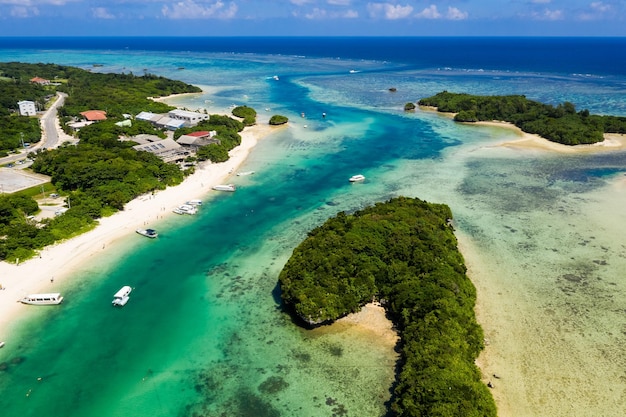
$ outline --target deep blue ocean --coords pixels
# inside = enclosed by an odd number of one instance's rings
[[[79,51],[151,51],[160,52],[220,53],[304,56],[308,57],[382,61],[404,64],[413,69],[445,67],[513,71],[529,71],[557,73],[576,73],[600,75],[622,75],[626,73],[626,39],[622,38],[500,37],[374,37],[367,38],[355,37],[107,37],[72,37],[18,38],[6,37],[0,39],[0,48],[7,49],[55,50],[64,49]]]
[[[515,131],[501,127],[460,125],[432,111],[403,112],[404,104],[443,90],[476,94],[525,94],[528,98],[555,105],[567,101],[593,113],[626,116],[626,38],[188,38],[48,38],[0,38],[0,61],[41,62],[77,66],[91,71],[152,73],[202,86],[205,93],[172,101],[179,107],[225,113],[234,103],[255,107],[263,124],[275,113],[289,116],[289,126],[262,139],[239,170],[254,170],[255,175],[231,178],[239,190],[229,195],[207,192],[201,212],[191,219],[172,215],[151,224],[161,235],[153,242],[132,233],[90,261],[62,290],[67,302],[55,309],[27,309],[0,353],[0,409],[5,416],[384,416],[387,411],[397,358],[394,348],[360,326],[338,325],[309,331],[299,328],[283,310],[276,278],[294,248],[310,230],[341,210],[349,212],[402,194],[451,206],[470,272],[479,292],[479,318],[489,340],[483,373],[505,375],[498,383],[498,404],[504,416],[621,416],[626,385],[625,258],[626,153],[622,150],[559,153],[510,144],[521,138]],[[122,284],[135,287],[127,307],[112,311],[109,300]],[[349,184],[347,179],[358,172],[368,178],[361,184]]]

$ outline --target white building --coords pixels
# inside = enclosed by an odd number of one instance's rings
[[[200,121],[209,119],[211,115],[184,110],[176,109],[164,114],[157,114],[150,112],[141,112],[135,116],[135,120],[142,120],[147,121],[160,128],[171,130],[175,130],[184,127],[192,127],[197,125]]]
[[[209,119],[210,115],[202,113],[178,109],[176,109],[169,112],[168,116],[173,119],[182,120],[185,122],[185,126],[190,127],[197,125],[200,121]]]
[[[35,102],[31,101],[24,100],[18,102],[19,111],[20,115],[25,116],[34,116],[37,114],[35,104]]]

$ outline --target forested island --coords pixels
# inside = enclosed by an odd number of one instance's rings
[[[492,96],[481,96],[443,91],[431,97],[420,99],[418,105],[436,107],[438,111],[456,113],[454,120],[459,122],[502,121],[512,123],[526,133],[536,134],[548,140],[566,145],[592,144],[603,141],[605,133],[615,133],[622,134],[626,133],[626,117],[593,115],[586,109],[577,112],[574,104],[567,102],[554,106],[529,100],[524,95]]]
[[[52,183],[13,194],[0,194],[0,260],[14,261],[28,259],[41,249],[58,241],[78,235],[95,227],[97,219],[124,209],[125,204],[138,196],[181,183],[185,176],[193,172],[193,168],[182,169],[179,165],[165,162],[150,152],[134,150],[133,136],[146,133],[165,138],[164,132],[145,121],[133,120],[131,126],[121,126],[115,123],[142,111],[165,112],[176,108],[149,98],[181,93],[201,91],[198,87],[181,82],[151,75],[115,74],[94,73],[77,68],[46,64],[0,63],[0,93],[2,108],[0,115],[0,138],[8,137],[4,142],[0,139],[0,147],[5,153],[20,145],[14,139],[15,119],[26,126],[34,123],[39,130],[39,120],[35,117],[18,116],[15,112],[17,101],[27,99],[37,101],[38,106],[45,107],[48,99],[60,91],[68,93],[65,105],[59,112],[62,125],[77,118],[81,112],[93,109],[106,109],[107,119],[82,128],[75,134],[79,140],[76,145],[67,143],[56,149],[40,150],[27,155],[33,160],[31,168],[34,172],[50,176]],[[200,148],[193,160],[208,160],[220,162],[228,159],[228,151],[240,144],[244,122],[224,115],[211,115],[196,126],[178,129],[174,134],[175,138],[194,131],[215,131],[220,142]],[[36,199],[44,193],[54,192],[65,198],[69,209],[62,215],[36,222],[28,218],[40,210]],[[232,110],[242,115],[247,125],[255,124],[256,112],[250,108]],[[55,82],[45,85],[34,85],[29,81],[35,76],[48,78]],[[39,132],[31,141],[38,142],[41,137]],[[21,131],[23,137],[31,137]]]
[[[399,348],[401,355],[390,411],[396,416],[450,417],[455,416],[474,417],[497,416],[495,403],[487,387],[480,380],[480,372],[474,361],[484,346],[483,331],[476,321],[474,310],[477,292],[466,274],[464,260],[458,249],[451,222],[452,214],[448,206],[400,196],[349,215],[343,212],[310,232],[307,238],[296,248],[280,274],[279,281],[284,304],[307,325],[314,326],[330,322],[349,313],[357,311],[365,304],[379,298],[401,337]]]

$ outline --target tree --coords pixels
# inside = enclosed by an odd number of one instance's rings
[[[288,122],[288,118],[286,116],[278,115],[274,115],[270,118],[269,123],[271,125],[280,125],[285,124]]]

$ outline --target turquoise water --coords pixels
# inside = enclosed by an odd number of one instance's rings
[[[472,277],[479,291],[479,315],[489,341],[484,374],[501,374],[494,391],[502,415],[529,416],[622,415],[626,385],[625,322],[626,282],[621,274],[626,270],[625,152],[588,155],[564,155],[492,146],[518,137],[507,129],[458,125],[432,112],[403,113],[404,103],[444,90],[489,94],[525,93],[529,98],[555,103],[568,100],[598,113],[626,115],[622,78],[558,73],[407,68],[394,62],[247,54],[13,50],[0,53],[1,59],[74,65],[101,71],[146,71],[208,87],[206,94],[174,101],[181,107],[226,111],[231,104],[246,104],[257,109],[261,123],[277,112],[289,116],[290,126],[260,141],[241,170],[255,170],[255,175],[231,179],[239,186],[236,194],[207,195],[200,213],[192,219],[174,216],[154,225],[161,235],[154,241],[129,235],[86,265],[63,291],[67,301],[59,308],[36,311],[17,326],[10,345],[0,351],[0,408],[6,416],[54,415],[77,416],[219,416],[383,416],[389,399],[396,354],[366,331],[338,326],[306,331],[295,325],[280,304],[277,276],[293,249],[311,229],[339,211],[350,211],[402,194],[451,205]],[[111,297],[123,284],[135,287],[129,304],[122,309],[111,309]],[[364,183],[350,184],[346,179],[359,172],[368,177]]]

